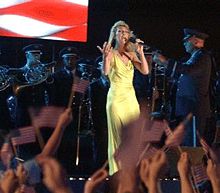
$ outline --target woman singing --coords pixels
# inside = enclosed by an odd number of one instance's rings
[[[109,40],[103,44],[103,48],[98,47],[103,55],[103,73],[109,77],[110,83],[110,88],[108,92],[106,108],[107,112],[108,130],[108,149],[109,171],[109,175],[113,175],[114,173],[118,171],[118,167],[115,161],[113,156],[121,141],[120,136],[121,128],[129,122],[137,118],[140,114],[139,105],[135,95],[133,84],[134,65],[142,74],[148,74],[149,72],[148,64],[145,58],[143,50],[143,46],[138,43],[144,43],[139,39],[136,40],[136,44],[129,42],[129,39],[132,35],[128,25],[123,21],[118,21],[111,28]],[[114,44],[114,49],[111,45],[112,41]]]

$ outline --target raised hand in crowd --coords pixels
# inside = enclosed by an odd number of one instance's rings
[[[181,153],[180,158],[177,164],[177,169],[179,173],[181,186],[181,193],[193,193],[193,188],[192,188],[189,175],[190,171],[190,166],[189,157],[187,153],[186,152],[182,152],[184,153]]]
[[[19,186],[18,179],[15,174],[13,170],[11,169],[10,169],[5,172],[3,177],[0,182],[0,192],[5,193],[14,193],[15,191]]]
[[[86,181],[84,188],[84,193],[93,193],[96,189],[99,184],[103,181],[105,180],[108,175],[108,171],[107,173],[106,169],[102,168],[100,169],[99,169],[91,176],[89,180]]]
[[[49,190],[53,193],[72,193],[71,189],[68,186],[66,175],[66,172],[56,160],[52,158],[40,158],[38,161],[42,169],[43,177],[43,182],[48,189]]]
[[[18,180],[18,183],[19,185],[15,192],[16,193],[26,193],[25,190],[25,186],[26,186],[25,184],[27,180],[28,177],[27,172],[22,164],[20,163],[17,167],[15,173]]]
[[[11,147],[8,143],[4,143],[0,149],[0,159],[2,163],[7,169],[10,168],[10,160],[11,160],[13,156],[13,152],[11,151]]]
[[[127,168],[125,169],[126,168],[119,170],[118,181],[116,185],[117,191],[117,193],[132,193],[137,191],[137,187],[136,180],[137,177],[136,172],[134,168]]]
[[[18,179],[19,185],[22,185],[26,183],[27,177],[27,172],[22,164],[19,164],[16,169],[15,173]]]
[[[212,147],[208,149],[208,152],[211,158],[214,162],[216,164],[220,164],[220,156],[219,158],[220,152],[220,148],[218,147]]]
[[[60,144],[63,134],[64,130],[72,120],[72,112],[71,108],[68,108],[60,115],[56,125],[55,129],[50,137],[42,151],[37,157],[37,158],[43,156],[53,156],[56,152]]]
[[[64,128],[68,126],[72,120],[73,119],[72,116],[72,109],[70,108],[65,109],[64,111],[60,116],[58,120],[57,125],[56,127],[60,127]]]
[[[140,168],[140,172],[139,170],[140,177],[145,186],[148,188],[149,193],[159,193],[160,190],[159,189],[157,185],[158,179],[161,171],[164,166],[166,166],[167,160],[166,155],[163,151],[159,151],[151,158],[144,159],[141,161]]]
[[[220,164],[215,164],[213,160],[209,159],[207,165],[207,170],[206,168],[207,175],[209,178],[211,182],[213,190],[213,193],[219,193],[220,191]]]

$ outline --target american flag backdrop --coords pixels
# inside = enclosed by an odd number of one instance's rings
[[[87,32],[88,10],[88,0],[0,0],[0,36],[25,37],[47,39],[74,41],[78,41],[85,42],[87,39]]]

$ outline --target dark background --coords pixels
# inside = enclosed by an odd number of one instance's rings
[[[6,65],[18,67],[24,65],[25,61],[24,55],[21,49],[26,45],[33,43],[41,43],[45,45],[45,54],[42,61],[48,62],[53,59],[57,60],[59,51],[63,46],[74,46],[78,48],[80,52],[80,56],[89,59],[94,59],[101,54],[96,47],[98,45],[102,45],[104,41],[108,39],[109,31],[112,25],[119,20],[125,20],[137,36],[145,41],[145,43],[163,51],[166,56],[175,58],[182,57],[184,53],[183,47],[181,42],[183,35],[183,28],[186,27],[195,28],[208,33],[210,37],[207,42],[207,47],[212,50],[219,61],[220,36],[219,38],[220,30],[219,23],[220,9],[220,2],[217,0],[183,0],[185,1],[179,0],[91,0],[89,4],[88,33],[88,40],[86,43],[44,40],[17,38],[0,37],[0,46],[1,52],[0,59],[2,65]]]

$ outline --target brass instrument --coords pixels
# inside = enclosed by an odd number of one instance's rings
[[[17,68],[8,68],[1,66],[0,67],[0,91],[2,91],[9,87],[9,86],[14,84],[15,77],[16,77],[19,72],[21,72],[21,69]]]
[[[41,64],[43,63],[37,64],[37,65],[30,68],[29,68],[23,72],[22,77],[24,80],[22,81],[17,78],[16,80],[16,84],[14,84],[13,89],[15,94],[17,95],[21,89],[26,88],[24,87],[32,86],[40,84],[45,81],[47,81],[48,78],[51,74],[52,76],[53,71],[52,71],[51,67],[55,65],[56,63],[54,60],[53,62],[46,64]],[[53,78],[52,80],[47,82],[48,84],[53,83]]]
[[[6,89],[8,87],[9,87],[12,81],[12,78],[8,73],[10,69],[6,68],[2,66],[0,66],[0,91],[2,91]]]

